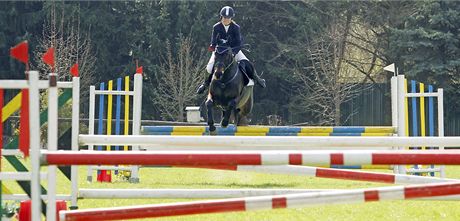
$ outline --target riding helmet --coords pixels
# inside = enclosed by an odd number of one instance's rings
[[[235,14],[234,10],[233,8],[229,6],[227,6],[223,7],[220,11],[220,16],[226,18],[233,18]]]

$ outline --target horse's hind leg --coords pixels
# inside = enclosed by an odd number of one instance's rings
[[[237,118],[239,118],[238,126],[247,126],[249,125],[249,121],[246,116],[242,115],[241,115]]]
[[[215,135],[215,133],[216,127],[214,126],[213,111],[213,103],[212,99],[208,98],[206,102],[207,112],[207,123],[209,127],[209,130],[211,135]]]
[[[247,102],[246,102],[237,114],[239,120],[237,125],[240,126],[245,126],[249,125],[248,115],[251,113],[253,104],[253,98],[251,93],[251,98],[250,96]]]
[[[221,122],[221,126],[223,127],[227,127],[229,123],[230,117],[232,112],[236,107],[236,102],[237,101],[233,100],[228,103],[228,109],[223,112],[223,118]]]

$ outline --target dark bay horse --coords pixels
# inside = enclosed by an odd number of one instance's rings
[[[233,112],[234,124],[238,126],[244,125],[248,125],[247,115],[252,111],[253,103],[253,85],[249,86],[246,86],[248,79],[246,76],[247,71],[252,71],[253,66],[248,61],[244,60],[237,63],[234,58],[230,47],[218,47],[215,53],[214,73],[210,85],[209,91],[206,102],[207,112],[207,121],[210,133],[215,134],[216,127],[214,126],[213,111],[213,107],[217,106],[222,110],[223,116],[221,123],[221,127],[227,127],[230,121],[231,116]]]

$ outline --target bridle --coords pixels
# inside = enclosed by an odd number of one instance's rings
[[[238,67],[237,69],[233,75],[231,79],[230,79],[225,82],[221,83],[222,88],[223,87],[230,82],[236,78],[238,70]],[[230,68],[236,61],[234,57],[232,58],[232,62],[225,67],[222,73],[225,73],[229,67]],[[227,48],[223,50],[220,54],[227,53],[228,53],[228,50],[230,50],[234,48],[237,48],[235,47],[227,47]],[[243,45],[243,47],[246,46],[248,45]]]

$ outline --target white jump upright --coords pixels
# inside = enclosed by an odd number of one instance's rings
[[[405,92],[406,94],[405,87],[405,80],[404,75],[399,75],[395,78],[397,78],[397,91],[398,97],[397,95],[398,101],[397,117],[398,121],[398,135],[399,137],[403,137],[407,136],[405,133],[406,128],[405,121],[406,121],[405,114]],[[398,173],[402,173],[404,174],[406,173],[405,166],[403,165],[398,165],[397,168]],[[398,146],[398,150],[402,150],[406,147],[402,146]]]
[[[443,88],[438,88],[437,92],[424,93],[426,92],[422,91],[419,93],[407,93],[407,87],[405,77],[404,75],[396,75],[391,78],[391,87],[392,109],[392,125],[397,127],[397,133],[399,137],[405,137],[410,135],[405,132],[409,130],[408,129],[406,123],[408,119],[406,118],[407,104],[407,98],[412,97],[420,97],[422,100],[422,97],[434,97],[437,99],[438,137],[444,137],[444,115],[443,108],[444,110],[443,99]],[[411,173],[420,172],[439,172],[441,177],[445,177],[444,165],[443,167],[442,164],[439,168],[421,169],[414,168],[410,170]],[[395,168],[395,172],[400,173],[407,173],[405,165],[399,165]],[[402,150],[410,146],[399,146],[398,149]],[[438,145],[439,149],[442,150],[444,149],[444,145]],[[392,70],[384,69],[395,73],[394,66],[393,64]]]
[[[136,73],[134,77],[134,88],[133,109],[133,123],[132,134],[135,135],[140,135],[141,125],[142,103],[143,78],[142,73]],[[139,167],[135,165],[132,165],[131,176],[130,178],[130,182],[135,183],[139,183],[139,174],[138,176]],[[132,151],[138,151],[140,150],[140,146],[132,146]]]
[[[39,114],[40,106],[39,101],[40,101],[38,84],[39,80],[39,73],[36,71],[29,71],[28,75],[29,89],[29,97],[30,135],[30,149],[31,171],[31,215],[32,221],[41,221],[41,198],[40,175],[40,164],[39,160],[40,156],[40,118]]]
[[[57,151],[58,147],[58,98],[57,77],[57,73],[50,73],[49,76],[48,102],[48,126],[47,130],[48,134],[47,142],[49,151]],[[48,167],[48,199],[47,210],[46,215],[48,220],[56,220],[56,184],[57,166],[53,165],[53,166]],[[31,109],[32,112],[35,109]]]
[[[48,150],[57,150],[58,142],[58,88],[73,88],[73,122],[72,133],[74,145],[72,150],[78,151],[78,133],[79,117],[78,113],[79,103],[79,77],[74,77],[72,82],[58,82],[56,73],[50,73],[48,81],[43,80],[39,80],[39,74],[36,70],[27,72],[28,80],[0,80],[0,87],[8,89],[29,89],[30,145],[30,152],[31,172],[23,173],[10,173],[0,172],[0,178],[4,173],[10,177],[15,177],[27,181],[31,180],[31,197],[24,194],[3,195],[3,199],[14,200],[24,200],[31,199],[32,204],[31,209],[32,220],[41,220],[41,200],[47,200],[47,205],[46,214],[47,220],[52,221],[57,220],[56,213],[56,199],[65,200],[71,200],[73,205],[77,205],[78,186],[76,185],[78,181],[76,174],[76,166],[72,166],[73,170],[72,175],[72,193],[69,195],[60,195],[56,196],[56,178],[57,170],[56,166],[49,167],[46,173],[40,172],[40,164],[39,160],[40,154],[40,100],[39,89],[48,89],[48,113],[47,142]],[[40,180],[47,180],[48,186],[47,195],[41,195]],[[9,150],[1,155],[11,155],[20,156],[23,154],[17,150]]]
[[[126,99],[129,103],[129,96],[133,96],[132,121],[132,135],[140,135],[141,124],[142,102],[142,92],[143,80],[142,73],[136,73],[134,76],[134,87],[132,91],[129,90],[121,91],[96,90],[95,86],[90,86],[89,107],[89,126],[88,135],[94,135],[95,125],[95,99],[96,95],[102,96],[107,95],[124,95]],[[129,168],[119,168],[122,170],[132,171],[131,172],[130,182],[135,183],[139,183],[139,178],[138,171],[140,167],[133,165]],[[90,183],[93,179],[93,175],[92,171],[100,168],[94,167],[88,167],[87,175],[87,179]],[[132,151],[139,151],[139,146],[132,146]],[[94,150],[94,145],[88,145],[88,150]],[[75,140],[76,144],[78,144],[78,137],[72,139]],[[125,84],[125,87],[129,86],[129,84]]]
[[[5,175],[19,176],[22,180],[30,180],[31,184],[31,215],[32,221],[41,221],[41,193],[40,182],[41,178],[40,167],[40,130],[39,103],[40,99],[39,94],[40,85],[39,80],[39,73],[36,71],[27,71],[26,76],[27,80],[0,80],[0,87],[3,89],[28,89],[29,93],[29,114],[30,156],[31,166],[30,173],[10,173]],[[0,172],[0,177],[5,173]]]
[[[79,129],[80,121],[79,123],[80,105],[80,77],[75,75],[72,79],[72,134],[71,147],[72,151],[79,151],[78,136],[80,132]],[[78,207],[77,201],[78,191],[78,167],[72,164],[71,169],[71,202],[70,209],[77,209]]]

